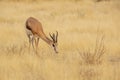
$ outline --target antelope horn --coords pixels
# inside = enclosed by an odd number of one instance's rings
[[[55,34],[53,32],[53,40],[55,43]]]
[[[49,34],[52,39],[54,43],[55,41],[55,34],[51,35],[49,32]]]
[[[56,43],[58,39],[58,31],[56,31]]]

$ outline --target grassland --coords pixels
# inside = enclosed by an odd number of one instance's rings
[[[120,65],[120,21],[120,4],[119,0],[107,1],[96,2],[84,0],[78,1],[51,1],[40,1],[34,2],[31,0],[29,3],[28,0],[23,1],[15,0],[15,2],[7,0],[3,1],[0,2],[0,11],[1,9],[0,16],[0,80],[119,80],[120,70],[119,71]],[[33,49],[29,54],[28,47],[28,39],[25,32],[25,23],[26,19],[31,16],[37,18],[42,24],[45,32],[48,37],[50,32],[54,32],[57,30],[59,33],[58,39],[59,41],[59,54],[55,54],[54,52],[44,41],[40,40],[39,47],[39,52],[38,50],[39,57],[35,55]],[[97,54],[104,53],[101,57],[100,62],[94,63],[89,62],[95,62],[91,55],[96,49],[99,50]],[[99,42],[105,52],[99,51],[100,47],[97,47],[96,44],[99,45]],[[101,44],[99,41],[104,34],[103,42]]]

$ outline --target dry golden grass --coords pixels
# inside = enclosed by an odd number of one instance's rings
[[[99,3],[86,0],[82,0],[80,1],[76,0],[70,1],[47,1],[33,2],[32,0],[28,1],[28,0],[23,1],[15,0],[9,1],[7,0],[3,1],[0,2],[0,11],[1,9],[0,16],[0,80],[119,80],[120,70],[119,71],[120,63],[120,36],[120,4],[119,0],[113,0],[105,2],[106,1],[97,2]],[[44,41],[40,40],[39,47],[39,52],[38,50],[39,57],[35,55],[33,49],[29,54],[28,47],[28,39],[25,32],[25,23],[26,19],[31,16],[37,18],[42,24],[45,32],[48,37],[49,32],[54,32],[57,30],[59,33],[59,54],[55,54],[54,52]],[[101,65],[98,60],[96,63],[96,58],[103,54],[100,59]],[[104,35],[104,44],[100,42],[102,41],[101,35]],[[91,57],[91,56],[95,55],[91,53],[99,54],[97,56]],[[85,58],[81,57],[81,52],[84,57]],[[87,59],[89,64],[86,64]],[[96,53],[93,51],[97,50]],[[101,52],[105,50],[105,52]],[[98,39],[98,41],[95,40]]]

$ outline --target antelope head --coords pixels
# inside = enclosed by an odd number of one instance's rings
[[[52,36],[49,32],[49,34],[52,40],[52,44],[51,45],[56,53],[58,53],[57,48],[58,42],[57,44],[58,40],[58,32],[56,30],[56,36],[53,32]]]

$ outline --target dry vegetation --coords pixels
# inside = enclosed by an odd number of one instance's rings
[[[46,0],[45,1],[41,0],[10,0],[0,0],[0,11],[1,9],[0,18],[0,80],[120,80],[120,69],[119,71],[120,65],[120,27],[120,1],[118,0],[65,0],[67,1],[59,0],[54,0],[50,1]],[[50,32],[54,32],[57,30],[59,33],[59,54],[55,54],[54,52],[44,41],[40,40],[39,47],[39,56],[36,56],[33,50],[29,53],[28,48],[28,39],[25,33],[24,27],[26,19],[31,16],[32,16],[40,20],[44,28],[46,35]]]

